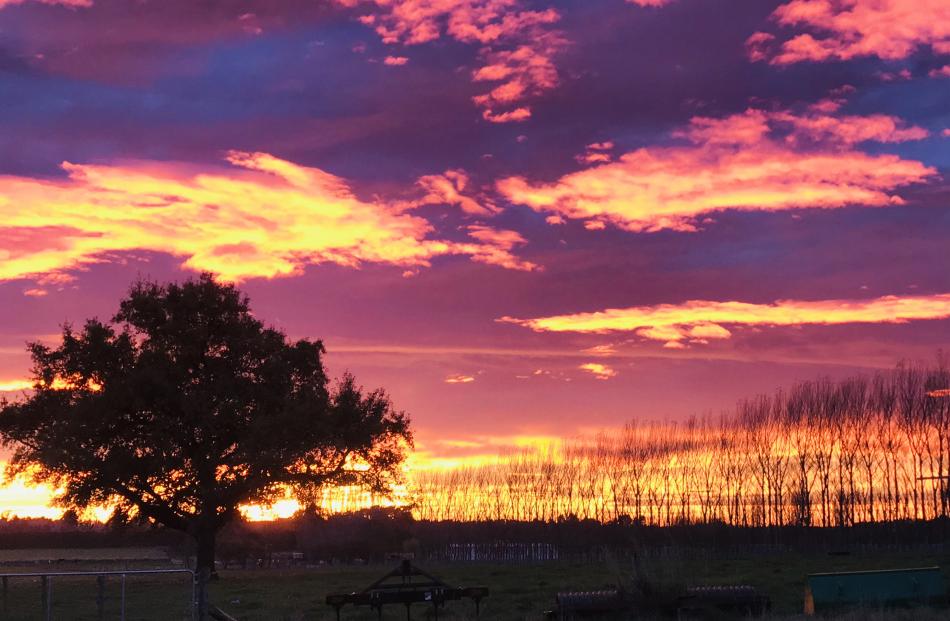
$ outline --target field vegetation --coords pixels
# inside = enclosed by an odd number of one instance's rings
[[[648,581],[656,595],[645,618],[670,618],[675,595],[686,585],[745,584],[754,585],[773,599],[773,619],[800,619],[805,575],[814,572],[949,564],[950,556],[945,553],[907,552],[872,552],[848,555],[788,553],[726,558],[651,558],[641,562],[639,572],[631,562],[614,559],[596,563],[566,561],[531,564],[468,563],[438,563],[425,567],[453,586],[488,586],[492,594],[482,603],[482,621],[539,621],[544,611],[553,608],[557,591],[598,589],[620,585],[635,590],[637,581]],[[327,593],[360,590],[392,567],[391,563],[363,565],[338,565],[309,568],[221,571],[221,579],[211,585],[210,600],[241,621],[328,620],[336,618],[323,601]],[[128,620],[159,621],[188,618],[185,608],[190,592],[186,581],[178,577],[128,579],[126,586]],[[95,580],[74,578],[53,583],[54,619],[96,620]],[[41,594],[39,580],[28,580],[10,584],[6,619],[24,621],[39,618]],[[834,619],[946,619],[945,609],[906,609],[902,610],[864,610],[843,612]],[[471,601],[451,602],[439,615],[439,619],[461,621],[475,618]],[[106,611],[115,616],[120,595],[118,579],[109,579]],[[343,620],[366,621],[377,618],[373,611],[349,607],[343,611]],[[384,619],[405,619],[405,609],[396,605],[385,610]],[[420,604],[413,608],[413,619],[431,619],[431,611]]]

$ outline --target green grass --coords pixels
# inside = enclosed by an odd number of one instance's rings
[[[331,609],[323,603],[327,593],[360,590],[389,570],[388,566],[364,567],[339,567],[310,570],[265,571],[253,573],[227,572],[211,588],[211,598],[222,609],[243,620],[325,620],[336,619]],[[557,563],[531,566],[495,565],[430,565],[425,568],[450,584],[460,586],[488,586],[491,594],[482,604],[480,618],[486,621],[540,618],[541,611],[553,607],[555,593],[560,590],[599,588],[617,581],[608,568]],[[474,618],[474,604],[469,600],[448,603],[445,609],[440,610],[439,619],[457,620]],[[375,612],[362,608],[346,607],[341,618],[354,621],[377,619]],[[385,608],[384,618],[405,619],[405,609],[399,605]],[[413,619],[427,619],[430,611],[421,604],[413,607]]]
[[[717,584],[751,584],[770,596],[773,602],[773,618],[792,619],[801,615],[804,580],[807,573],[941,565],[950,568],[950,557],[939,555],[889,554],[854,555],[845,557],[790,554],[731,560],[641,561],[642,575],[655,584],[672,588],[684,585]],[[210,601],[242,621],[311,621],[335,619],[332,610],[323,603],[327,593],[360,590],[391,568],[392,565],[336,566],[313,569],[226,571],[210,586]],[[492,594],[482,603],[482,621],[533,621],[541,618],[542,611],[552,608],[557,591],[595,589],[623,583],[630,584],[634,574],[631,563],[580,564],[562,562],[531,565],[472,564],[431,564],[424,567],[453,586],[488,586]],[[126,591],[128,621],[140,621],[185,619],[189,588],[183,578],[135,578],[127,580]],[[96,620],[95,579],[56,578],[53,587],[54,619]],[[14,621],[39,618],[41,596],[39,581],[11,581],[6,615],[0,610],[0,618]],[[947,618],[946,611],[929,612],[914,610],[885,612],[871,610],[848,613],[839,617],[848,621],[896,619],[903,621]],[[474,603],[467,600],[448,603],[438,618],[447,621],[474,619]],[[118,619],[119,584],[117,578],[107,582],[107,618]],[[378,618],[372,610],[347,607],[341,617],[346,621],[369,621]],[[405,608],[392,606],[384,610],[384,619],[405,619]],[[412,619],[423,620],[432,618],[430,610],[421,605],[414,606]]]

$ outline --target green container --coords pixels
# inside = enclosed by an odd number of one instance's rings
[[[805,593],[805,614],[812,614],[825,610],[864,605],[875,607],[926,603],[941,599],[945,596],[945,583],[939,567],[812,574],[808,575]]]

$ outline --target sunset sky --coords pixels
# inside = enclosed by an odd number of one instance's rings
[[[324,338],[333,376],[349,369],[368,387],[383,386],[413,418],[420,457],[447,461],[642,420],[673,420],[725,410],[740,398],[807,378],[889,367],[902,358],[928,359],[950,343],[950,7],[946,0],[233,0],[0,0],[0,394],[14,399],[29,382],[28,340],[52,340],[64,322],[111,316],[131,281],[184,279],[206,269],[242,286],[258,316],[294,337]]]

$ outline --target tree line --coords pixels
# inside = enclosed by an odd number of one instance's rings
[[[929,520],[948,516],[950,509],[950,394],[950,371],[942,354],[933,364],[903,363],[891,371],[834,381],[826,379],[801,382],[790,389],[742,400],[733,411],[717,416],[696,417],[682,423],[629,423],[620,431],[537,450],[508,455],[491,464],[417,473],[412,478],[411,496],[416,516],[422,520],[478,521],[483,520],[554,521],[573,518],[601,521],[632,520],[655,526],[719,523],[740,527],[813,526],[827,527],[904,520]]]

